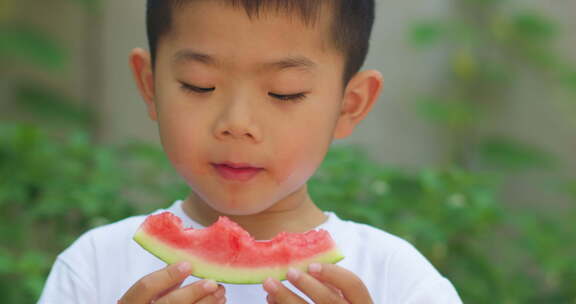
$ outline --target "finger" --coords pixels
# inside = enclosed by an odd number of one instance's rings
[[[264,282],[263,286],[265,291],[270,295],[267,299],[269,303],[282,304],[307,304],[307,302],[294,293],[286,287],[279,281],[275,279],[271,278],[267,278]]]
[[[201,299],[208,296],[212,295],[218,289],[218,285],[212,280],[201,280],[186,286],[177,289],[154,302],[158,304],[175,303],[195,303]]]
[[[197,304],[222,304],[226,303],[226,299],[224,298],[218,298],[212,295],[210,295],[203,298],[196,302],[193,303]],[[193,302],[184,302],[187,303],[191,303]]]
[[[267,300],[267,304],[277,304],[277,302],[275,302],[272,295],[268,294],[266,300]]]
[[[321,281],[324,285],[331,289],[334,293],[338,294],[341,298],[345,298],[341,290],[338,289],[332,285],[326,282]]]
[[[174,286],[160,293],[159,295],[155,296],[155,300],[162,297],[171,292],[179,288],[180,287],[182,282],[179,282]]]
[[[197,304],[222,304],[226,303],[225,290],[223,286],[219,285],[218,289],[213,293],[203,298],[196,302],[194,303]]]
[[[316,303],[345,303],[343,297],[337,292],[327,286],[322,282],[308,274],[292,267],[288,272],[287,277],[290,282],[293,285],[305,294],[312,300]]]
[[[334,264],[321,264],[315,263],[308,266],[308,273],[319,280],[332,286],[341,291],[345,299],[354,304],[359,303],[363,304],[368,303],[373,303],[368,290],[360,278],[350,271]]]
[[[142,278],[133,285],[123,296],[118,302],[120,304],[128,303],[132,304],[149,303],[159,295],[165,291],[179,285],[190,273],[191,269],[189,263],[183,263],[169,265],[164,268],[150,274]]]

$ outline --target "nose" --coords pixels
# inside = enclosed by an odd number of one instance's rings
[[[220,115],[216,124],[215,135],[218,139],[223,140],[235,139],[242,140],[249,140],[253,142],[259,142],[261,139],[260,131],[254,120],[254,114],[249,103],[236,100],[226,104]]]

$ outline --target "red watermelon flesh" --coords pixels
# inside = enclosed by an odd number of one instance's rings
[[[281,232],[270,241],[257,241],[246,231],[240,226],[223,215],[212,225],[203,229],[184,228],[180,218],[168,211],[154,215],[148,216],[135,234],[134,240],[147,250],[169,264],[187,260],[192,266],[194,276],[213,279],[221,282],[241,284],[252,284],[261,283],[268,277],[284,280],[289,267],[294,267],[303,270],[310,264],[314,262],[327,263],[335,263],[340,261],[343,257],[327,230],[313,230],[303,233],[295,233]]]

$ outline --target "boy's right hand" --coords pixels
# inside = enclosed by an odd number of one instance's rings
[[[170,265],[162,269],[152,273],[142,278],[133,285],[122,297],[117,304],[147,304],[151,303],[158,304],[166,303],[175,304],[179,303],[216,304],[222,304],[226,302],[224,295],[225,291],[223,286],[218,286],[213,280],[201,280],[183,287],[179,286],[190,274],[191,269],[188,263],[179,263]]]

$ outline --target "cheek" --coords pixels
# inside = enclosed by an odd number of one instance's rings
[[[277,184],[287,183],[295,186],[299,186],[307,181],[314,173],[321,163],[330,145],[330,131],[332,124],[327,120],[310,119],[299,124],[300,128],[291,128],[285,134],[278,137],[286,139],[277,143],[276,157],[275,163],[277,164],[278,172],[276,179]]]
[[[188,180],[194,175],[202,175],[208,173],[209,166],[198,161],[201,152],[198,148],[202,146],[201,144],[203,136],[200,132],[201,128],[197,126],[198,121],[183,111],[172,111],[168,110],[161,113],[171,113],[168,115],[160,115],[158,121],[160,136],[163,148],[167,156],[177,172]]]

